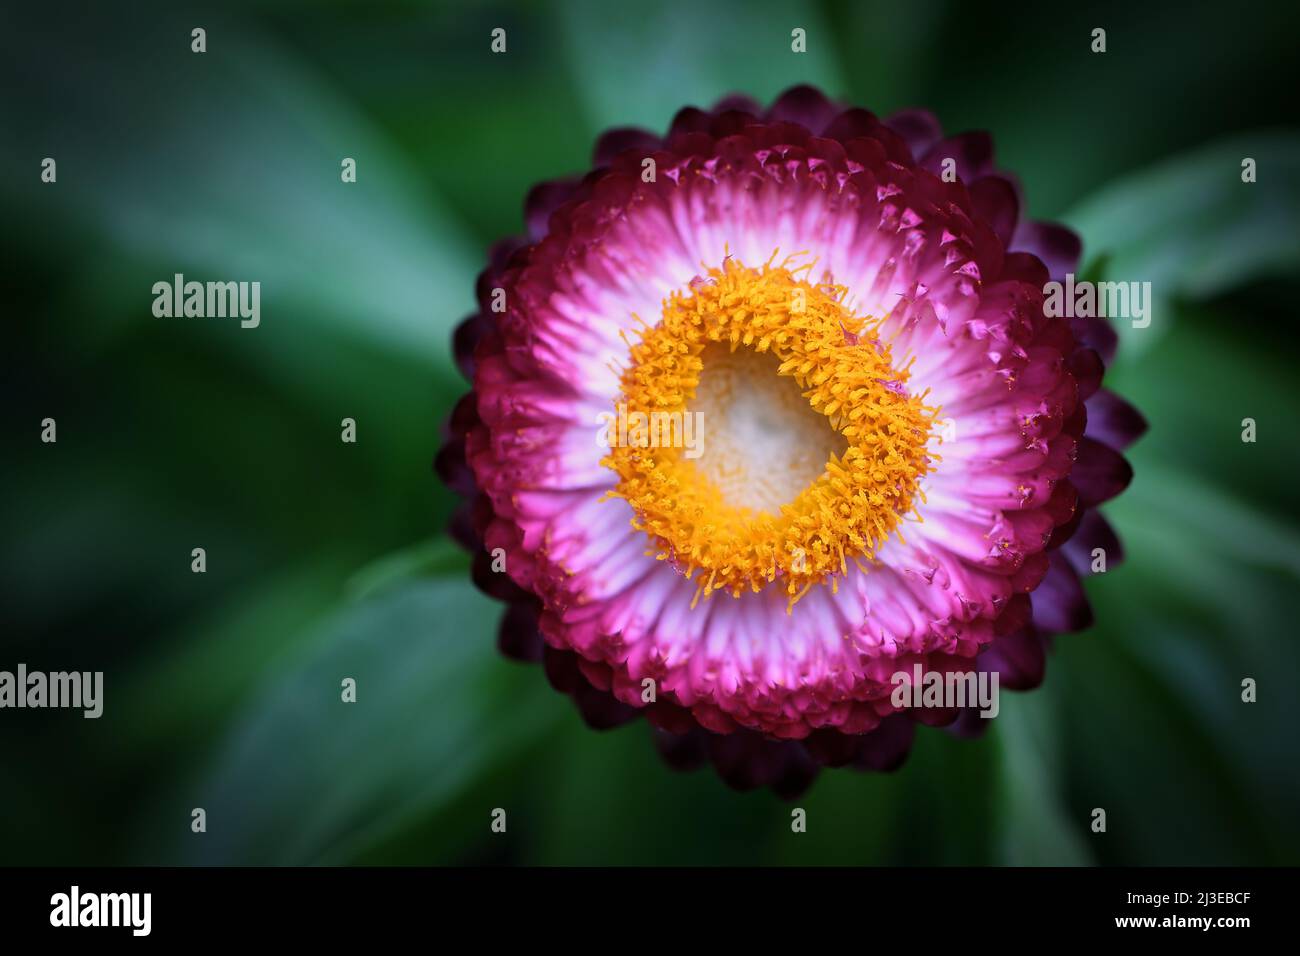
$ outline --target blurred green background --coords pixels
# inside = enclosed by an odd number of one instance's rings
[[[642,4],[175,3],[7,5],[0,22],[0,191],[4,204],[5,341],[1,668],[105,670],[105,715],[98,722],[60,711],[0,711],[0,863],[417,863],[1264,864],[1300,862],[1299,652],[1291,603],[1300,591],[1295,386],[1300,147],[1292,72],[1297,27],[1289,6],[1101,3],[1085,11],[1038,4],[683,2]],[[664,128],[677,108],[739,90],[764,100],[799,81],[882,114],[911,105],[931,107],[950,130],[991,129],[1002,165],[1021,175],[1032,216],[1070,222],[1111,277],[1152,281],[1160,302],[1150,329],[1128,332],[1109,382],[1139,405],[1153,429],[1130,453],[1137,478],[1107,511],[1126,541],[1127,564],[1088,583],[1099,624],[1058,640],[1041,690],[1006,697],[994,731],[975,743],[922,729],[910,761],[893,776],[825,772],[804,798],[809,832],[792,835],[788,806],[767,793],[734,794],[709,771],[675,775],[658,762],[643,722],[597,734],[534,668],[499,659],[493,644],[498,609],[468,584],[466,560],[439,533],[453,500],[430,473],[440,422],[465,387],[449,361],[449,331],[468,310],[487,244],[521,228],[521,199],[536,180],[585,170],[595,135],[610,124]],[[151,285],[172,276],[261,281],[263,323],[153,319]],[[358,679],[358,704],[339,704],[341,677]],[[493,27],[508,29],[508,55],[488,53]],[[488,832],[493,807],[509,810],[508,834]],[[1094,26],[1108,29],[1108,53],[1088,52]],[[38,181],[43,157],[57,158],[58,184]],[[358,160],[358,183],[339,183],[343,156]],[[208,573],[190,573],[190,550],[207,548]],[[357,419],[357,444],[339,442],[341,418]],[[1092,807],[1107,808],[1108,833],[1089,831]],[[58,444],[38,441],[44,417],[58,420]],[[793,27],[807,29],[808,54],[789,52]],[[192,27],[207,29],[208,53],[190,53]],[[1246,676],[1259,680],[1259,703],[1239,701]],[[209,832],[190,833],[190,808],[202,806]],[[1257,184],[1239,181],[1245,156],[1259,161]],[[1242,418],[1258,420],[1259,442],[1241,443]]]

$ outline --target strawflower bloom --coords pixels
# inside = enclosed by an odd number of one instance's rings
[[[894,675],[996,674],[1002,688],[1031,689],[1042,680],[1049,636],[1089,626],[1092,615],[1080,581],[1102,556],[1109,570],[1123,557],[1116,535],[1095,508],[1127,487],[1132,472],[1120,452],[1146,428],[1139,412],[1100,384],[1117,339],[1105,319],[1045,315],[1044,284],[1076,268],[1081,242],[1063,226],[1022,220],[1019,184],[995,167],[987,133],[944,136],[931,113],[907,110],[884,121],[798,86],[766,108],[734,96],[707,112],[683,108],[665,136],[623,128],[602,135],[587,176],[537,185],[526,199],[527,236],[498,243],[478,281],[479,310],[456,330],[455,356],[474,388],[454,409],[436,468],[464,499],[450,530],[474,555],[475,583],[506,603],[498,641],[509,657],[543,661],[547,675],[599,729],[645,715],[668,763],[685,769],[709,760],[729,784],[798,794],[825,764],[889,771],[905,760],[918,722],[973,734],[988,723],[972,707],[899,705]]]

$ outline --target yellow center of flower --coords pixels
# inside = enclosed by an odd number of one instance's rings
[[[737,596],[780,581],[791,606],[815,584],[837,586],[850,561],[868,564],[909,512],[920,521],[913,504],[919,481],[931,466],[925,447],[937,410],[907,391],[908,368],[892,368],[889,345],[877,339],[881,319],[854,316],[845,303],[845,287],[809,283],[810,262],[790,270],[791,258],[774,267],[775,254],[763,267],[752,270],[731,257],[665,301],[660,324],[642,329],[639,342],[631,342],[605,464],[620,476],[612,495],[626,499],[634,510],[633,526],[647,533],[658,559],[669,560],[697,584],[696,601],[718,590]]]

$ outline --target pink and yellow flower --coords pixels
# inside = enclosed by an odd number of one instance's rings
[[[591,724],[610,727],[643,713],[658,729],[660,748],[677,765],[710,758],[731,784],[798,792],[824,763],[889,770],[907,755],[915,722],[972,728],[981,722],[954,708],[900,708],[891,699],[894,673],[997,672],[1003,687],[1026,689],[1042,681],[1048,636],[1088,626],[1092,617],[1081,583],[1101,548],[1111,568],[1121,558],[1117,538],[1095,507],[1124,489],[1132,474],[1120,452],[1145,428],[1140,414],[1100,384],[1117,340],[1104,319],[1046,316],[1043,285],[1075,268],[1080,241],[1063,226],[1023,221],[1018,183],[995,169],[989,136],[976,132],[945,138],[932,115],[913,110],[882,121],[862,109],[843,109],[808,87],[791,89],[766,110],[742,98],[679,113],[665,137],[624,129],[602,135],[586,177],[536,186],[526,201],[527,237],[498,244],[478,284],[479,311],[456,331],[455,354],[474,387],[453,413],[438,471],[466,499],[452,530],[475,554],[475,581],[506,603],[501,648],[514,657],[543,660],[554,684],[574,696]],[[618,410],[673,424],[695,415],[702,442],[692,455],[677,442],[597,441],[600,424]]]

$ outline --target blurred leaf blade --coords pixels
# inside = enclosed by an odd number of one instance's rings
[[[460,227],[384,136],[288,49],[238,17],[210,23],[211,49],[193,70],[188,43],[167,41],[189,34],[184,12],[161,12],[119,38],[128,48],[104,49],[94,28],[59,35],[66,56],[76,56],[95,85],[70,92],[40,82],[38,33],[20,44],[5,42],[26,94],[11,133],[0,141],[0,157],[9,171],[53,140],[62,144],[59,189],[41,198],[66,204],[72,218],[111,244],[112,254],[158,273],[138,289],[138,323],[157,323],[151,314],[153,280],[170,281],[174,272],[190,269],[189,279],[260,281],[264,322],[280,322],[285,314],[310,313],[316,328],[449,368],[449,330],[472,305],[472,283],[478,260]],[[13,174],[3,178],[3,186],[34,202],[30,177]],[[221,122],[211,129],[192,121],[195,102]],[[356,183],[340,180],[344,157],[357,160]],[[151,65],[136,72],[114,68],[120,58]],[[117,111],[124,102],[149,123],[133,123]],[[116,15],[108,9],[87,12],[92,21]]]
[[[1113,181],[1066,214],[1063,220],[1082,235],[1089,260],[1106,259],[1107,281],[1151,282],[1152,328],[1135,330],[1128,321],[1116,321],[1130,360],[1168,331],[1172,305],[1177,299],[1203,299],[1266,276],[1300,273],[1300,234],[1294,225],[1300,217],[1300,133],[1289,130],[1263,130],[1219,141]],[[1255,159],[1259,181],[1243,183],[1243,159]]]
[[[795,18],[780,15],[784,8],[770,0],[747,2],[743,15],[733,8],[675,0],[653,4],[619,7],[590,0],[580,0],[562,6],[569,57],[594,134],[611,127],[639,126],[662,131],[678,110],[688,106],[708,108],[725,95],[737,92],[767,103],[786,88],[805,82],[820,87],[833,96],[843,95],[845,84],[830,35],[833,28],[815,7],[804,7]],[[792,51],[792,30],[804,29],[809,53]],[[606,80],[611,74],[644,78],[642,82],[615,87]],[[647,42],[647,37],[672,35],[672,43]]]
[[[475,778],[545,732],[558,705],[535,668],[516,668],[497,655],[491,633],[495,606],[460,579],[418,581],[350,606],[318,633],[308,649],[281,668],[239,721],[192,792],[194,803],[207,809],[209,833],[187,846],[191,862],[329,863],[346,861],[413,816],[431,814]],[[356,680],[357,702],[342,702],[342,680]]]

